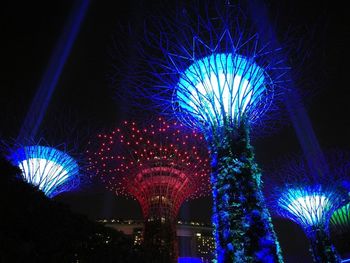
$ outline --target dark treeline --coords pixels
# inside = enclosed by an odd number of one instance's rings
[[[122,233],[106,227],[96,222],[90,221],[87,217],[73,213],[69,208],[48,198],[39,190],[33,186],[26,183],[21,179],[21,172],[18,168],[14,167],[4,158],[0,157],[0,227],[0,262],[82,262],[141,262],[141,248],[134,247],[132,240]]]

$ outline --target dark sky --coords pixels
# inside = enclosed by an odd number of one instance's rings
[[[289,27],[294,31],[291,35],[299,37],[302,41],[301,51],[309,56],[296,82],[300,90],[313,90],[311,99],[307,98],[306,107],[315,132],[322,148],[337,147],[350,148],[349,85],[346,81],[348,55],[346,47],[349,39],[348,16],[346,8],[335,1],[300,1],[288,0],[284,1],[272,0],[267,4],[279,34],[285,33]],[[143,20],[146,10],[150,11],[157,6],[146,4],[153,1],[92,1],[62,73],[48,110],[45,122],[53,129],[54,125],[48,121],[61,109],[72,112],[76,119],[85,121],[90,124],[86,129],[94,131],[111,126],[128,117],[126,112],[121,113],[121,103],[114,99],[113,90],[109,88],[109,81],[106,76],[111,66],[110,52],[113,37],[119,40],[117,28],[119,24],[124,24],[129,20]],[[1,50],[1,86],[0,104],[2,108],[0,115],[1,121],[0,136],[7,139],[16,137],[23,120],[49,60],[51,54],[59,37],[72,6],[72,0],[32,1],[8,1],[1,2],[1,42],[4,46]],[[104,187],[87,185],[80,191],[61,195],[55,199],[70,205],[73,210],[87,215],[92,218],[111,217],[140,218],[142,213],[135,202],[122,200],[103,190]],[[279,131],[255,142],[257,157],[263,168],[276,158],[287,153],[293,153],[301,151],[293,126],[287,124]],[[307,254],[306,244],[300,229],[289,222],[278,220],[276,227],[286,254],[303,255]],[[183,218],[206,221],[210,218],[209,198],[205,200],[191,201],[183,206],[180,213]],[[306,257],[305,262],[310,262]]]

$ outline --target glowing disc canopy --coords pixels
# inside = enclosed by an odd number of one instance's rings
[[[195,61],[181,74],[175,90],[174,100],[181,110],[189,114],[196,119],[207,124],[213,124],[222,125],[225,119],[235,123],[239,123],[243,117],[253,123],[265,110],[268,105],[267,101],[262,102],[267,91],[267,76],[264,70],[255,63],[253,59],[236,54],[228,53],[229,54],[222,53],[220,54],[214,54]]]
[[[349,232],[350,230],[350,203],[348,203],[335,211],[332,216],[330,221],[332,228],[339,232]]]
[[[49,197],[53,197],[62,192],[75,188],[79,173],[79,168],[75,160],[67,154],[63,152],[50,147],[40,146],[25,146],[12,153],[11,158],[12,162],[21,169],[24,180],[31,184],[36,186],[41,190]]]
[[[132,197],[139,202],[145,220],[164,219],[175,220],[179,209],[185,200],[206,196],[210,190],[209,176],[210,172],[209,152],[204,142],[204,137],[199,133],[176,122],[169,122],[159,118],[154,123],[141,126],[134,122],[125,121],[123,125],[106,134],[99,134],[95,140],[90,142],[90,146],[88,151],[89,169],[95,175],[100,177],[101,181],[105,184],[107,189],[120,196]]]
[[[304,227],[308,227],[317,226],[326,223],[329,217],[333,210],[333,207],[327,195],[327,193],[323,194],[317,191],[313,193],[314,192],[309,192],[298,189],[289,189],[279,198],[278,204],[279,208],[283,211],[284,210],[283,214],[290,214],[286,216],[290,218],[296,222]]]

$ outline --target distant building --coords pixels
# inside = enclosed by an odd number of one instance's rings
[[[200,258],[202,263],[209,263],[214,258],[213,254],[215,250],[215,245],[214,238],[212,233],[213,229],[211,225],[206,224],[197,222],[189,222],[177,221],[176,229],[178,244],[179,253],[179,257],[184,258]],[[115,229],[133,237],[134,242],[135,246],[141,244],[143,239],[142,234],[144,225],[142,220],[124,220],[112,219],[108,220],[104,219],[98,221],[105,224],[107,226]]]

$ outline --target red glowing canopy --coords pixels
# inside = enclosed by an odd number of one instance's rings
[[[89,161],[94,174],[100,177],[108,189],[119,195],[131,196],[139,201],[145,218],[149,219],[156,218],[175,218],[181,205],[186,199],[199,197],[209,193],[209,180],[210,168],[208,152],[203,136],[191,130],[176,122],[168,123],[160,117],[157,123],[139,128],[135,122],[124,122],[121,128],[116,128],[110,133],[98,135],[96,142],[90,142]]]

